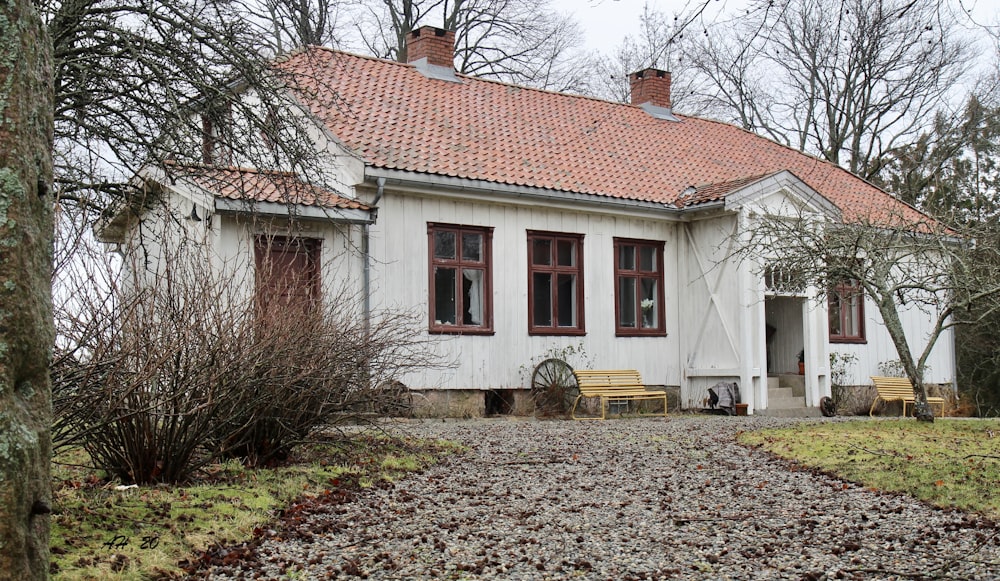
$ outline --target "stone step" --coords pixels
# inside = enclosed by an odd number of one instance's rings
[[[821,413],[818,407],[802,407],[798,408],[775,409],[771,408],[764,410],[759,410],[755,411],[755,415],[759,415],[769,417],[821,417]]]
[[[778,376],[779,382],[779,387],[783,387],[791,388],[796,396],[804,396],[805,392],[805,376],[801,375],[786,375],[788,374]]]
[[[768,409],[786,409],[805,408],[805,397],[780,397],[773,399],[768,398]]]
[[[772,399],[796,397],[793,388],[787,387],[768,387],[768,400],[771,401]],[[803,395],[798,397],[804,397]]]

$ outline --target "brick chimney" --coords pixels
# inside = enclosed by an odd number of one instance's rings
[[[631,93],[630,103],[634,105],[640,105],[649,103],[657,107],[669,109],[671,105],[671,77],[669,72],[656,69],[649,68],[633,73],[629,76]]]
[[[454,54],[455,32],[428,26],[424,26],[410,32],[407,36],[407,63],[414,63],[419,60],[426,58],[428,64],[443,67],[454,68]]]

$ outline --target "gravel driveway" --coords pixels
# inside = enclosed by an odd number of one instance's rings
[[[1000,529],[991,521],[959,512],[937,510],[905,497],[880,493],[794,467],[733,443],[736,431],[800,421],[757,417],[675,417],[588,422],[519,420],[415,421],[392,428],[411,435],[456,440],[469,450],[386,488],[370,489],[305,525],[324,532],[303,540],[264,542],[253,568],[229,574],[248,578],[493,579],[896,579],[920,578],[1000,579]]]

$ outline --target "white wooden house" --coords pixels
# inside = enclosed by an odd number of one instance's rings
[[[408,65],[313,47],[288,56],[274,66],[297,79],[295,97],[316,123],[316,147],[327,153],[338,192],[307,186],[289,174],[235,167],[185,166],[150,168],[141,175],[142,184],[171,200],[169,209],[128,220],[120,215],[103,229],[104,240],[124,243],[141,236],[166,237],[156,226],[170,214],[213,253],[218,264],[252,273],[257,236],[284,235],[290,265],[299,253],[315,253],[322,267],[307,276],[320,294],[347,284],[365,296],[371,307],[418,309],[426,315],[426,332],[454,365],[401,378],[440,413],[482,414],[487,392],[526,388],[525,367],[547,353],[581,345],[594,368],[636,368],[650,384],[679,388],[681,406],[700,409],[708,387],[719,381],[737,381],[751,413],[769,410],[768,375],[797,374],[797,355],[804,352],[804,392],[799,404],[813,409],[830,390],[830,351],[856,354],[852,383],[866,384],[881,362],[898,358],[873,306],[843,295],[817,301],[814,288],[787,294],[774,289],[764,256],[757,265],[727,260],[729,250],[754,212],[780,212],[792,207],[832,221],[889,213],[920,218],[918,212],[841,168],[724,123],[672,112],[669,73],[650,69],[632,75],[631,105],[520,87],[456,74],[452,67],[453,33],[424,27],[411,34]],[[946,331],[930,362],[930,382],[953,383],[955,375],[953,337]],[[907,331],[919,337],[930,323],[919,311],[904,312]],[[339,97],[335,107],[322,95],[332,89]],[[291,214],[298,219],[294,232],[283,226]]]

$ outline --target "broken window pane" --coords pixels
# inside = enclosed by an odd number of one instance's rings
[[[454,232],[442,231],[434,232],[434,257],[442,259],[456,259],[456,235]]]

